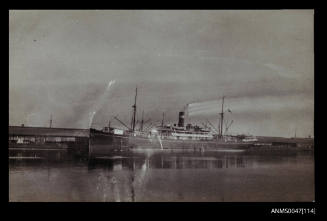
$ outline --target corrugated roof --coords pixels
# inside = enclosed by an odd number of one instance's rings
[[[51,136],[64,136],[83,137],[89,137],[89,129],[83,129],[63,128],[56,128],[36,127],[29,127],[13,126],[9,126],[9,135],[26,135]]]

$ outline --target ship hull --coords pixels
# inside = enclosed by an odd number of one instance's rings
[[[89,147],[89,158],[95,158],[108,155],[119,152],[126,151],[129,149],[128,142],[128,137],[124,135],[118,135],[105,133],[100,131],[93,130],[90,132]]]
[[[182,140],[166,139],[162,139],[158,137],[149,138],[145,137],[131,136],[128,139],[129,146],[134,149],[192,149],[196,150],[219,149],[225,148],[238,149],[246,149],[250,147],[250,144],[246,143],[224,142],[220,141],[220,142],[213,140]]]

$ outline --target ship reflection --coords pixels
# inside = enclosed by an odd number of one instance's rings
[[[247,166],[246,159],[241,156],[236,155],[228,156],[215,157],[197,156],[184,156],[155,155],[148,157],[144,156],[119,157],[120,156],[98,158],[88,164],[89,169],[93,169],[99,167],[104,167],[109,170],[115,171],[124,170],[136,170],[159,169],[213,169],[236,168],[243,168]]]

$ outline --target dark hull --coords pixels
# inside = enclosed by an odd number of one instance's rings
[[[108,155],[119,152],[126,151],[129,149],[128,142],[128,137],[124,135],[116,135],[112,134],[104,133],[100,131],[91,131],[90,133],[89,146],[89,158],[94,158]]]
[[[159,149],[198,149],[202,150],[211,149],[225,148],[240,149],[246,149],[250,147],[250,144],[246,143],[219,142],[212,140],[211,141],[205,140],[179,140],[165,139],[153,138],[149,138],[134,136],[135,137],[131,136],[129,138],[129,144],[132,148],[137,149],[152,149],[150,148]]]

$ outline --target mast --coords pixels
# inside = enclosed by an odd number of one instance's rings
[[[164,119],[165,115],[163,111],[162,118],[161,126],[163,127],[164,125]]]
[[[52,125],[52,113],[50,116],[50,124],[49,126],[51,129]]]
[[[137,93],[137,88],[136,86],[135,97],[135,101],[133,107],[132,105],[133,109],[133,113],[132,124],[132,131],[134,132],[135,131],[135,127],[136,115],[136,107]]]
[[[220,136],[222,139],[223,133],[223,125],[224,111],[223,107],[224,103],[224,95],[222,98],[222,110],[220,114],[221,114],[220,129]]]
[[[143,127],[144,121],[143,119],[144,115],[144,111],[143,109],[142,114],[141,126],[140,130],[143,131]]]
[[[218,136],[220,136],[220,117],[218,117],[218,128],[217,133],[218,131]]]

